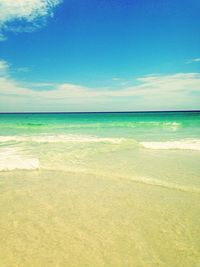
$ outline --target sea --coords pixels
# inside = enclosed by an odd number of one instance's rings
[[[119,267],[146,267],[163,266],[200,267],[200,111],[172,112],[129,112],[97,113],[0,113],[0,257],[0,266],[24,267],[87,266],[96,267],[100,266]]]

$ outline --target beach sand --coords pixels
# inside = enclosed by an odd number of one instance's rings
[[[78,174],[63,172],[35,170],[30,172],[26,171],[5,172],[0,174],[0,210],[1,214],[0,219],[1,230],[0,235],[0,266],[40,267],[67,266],[92,266],[113,266],[117,267],[134,266],[200,266],[200,237],[199,232],[200,218],[199,213],[200,207],[199,194],[186,192],[157,186],[140,183],[127,179],[123,180],[115,177],[96,176],[87,174]]]

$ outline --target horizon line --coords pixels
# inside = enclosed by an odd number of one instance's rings
[[[113,114],[126,113],[166,113],[166,112],[170,113],[177,112],[175,113],[194,112],[200,112],[200,110],[151,110],[153,111],[147,110],[140,110],[142,111],[136,110],[138,111],[54,111],[46,111],[48,112],[42,111],[36,111],[30,112],[32,111],[16,112],[0,112],[1,115],[6,114],[43,114],[108,114],[115,113]]]

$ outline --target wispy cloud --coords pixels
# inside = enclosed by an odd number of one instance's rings
[[[192,61],[196,62],[200,62],[200,58],[196,58]]]
[[[8,31],[15,31],[19,32],[24,31],[32,31],[40,27],[45,24],[47,17],[54,15],[53,14],[53,10],[58,4],[62,2],[62,0],[1,0],[0,3],[0,41],[4,40],[6,39],[5,32]],[[17,20],[18,22],[17,26],[12,23]]]
[[[4,76],[8,74],[9,64],[4,60],[0,60],[0,76],[4,75],[2,76]]]
[[[192,64],[190,63],[200,62],[200,58],[194,58],[192,59],[191,59],[187,61],[186,60],[186,64]]]
[[[25,73],[30,72],[30,68],[26,67],[18,67],[20,68],[16,68],[17,73],[18,72]]]
[[[200,73],[179,73],[168,75],[160,75],[156,74],[139,77],[135,80],[135,85],[118,88],[91,88],[79,85],[66,83],[61,84],[45,83],[23,83],[12,78],[9,74],[9,64],[4,61],[0,61],[0,71],[2,68],[2,74],[0,77],[0,111],[94,111],[117,110],[156,110],[179,109],[200,109]]]

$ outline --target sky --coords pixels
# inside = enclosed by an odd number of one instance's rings
[[[42,112],[121,111],[158,110],[196,110],[200,108],[200,0],[176,0],[172,1],[160,0],[43,0],[0,0],[0,112]]]

